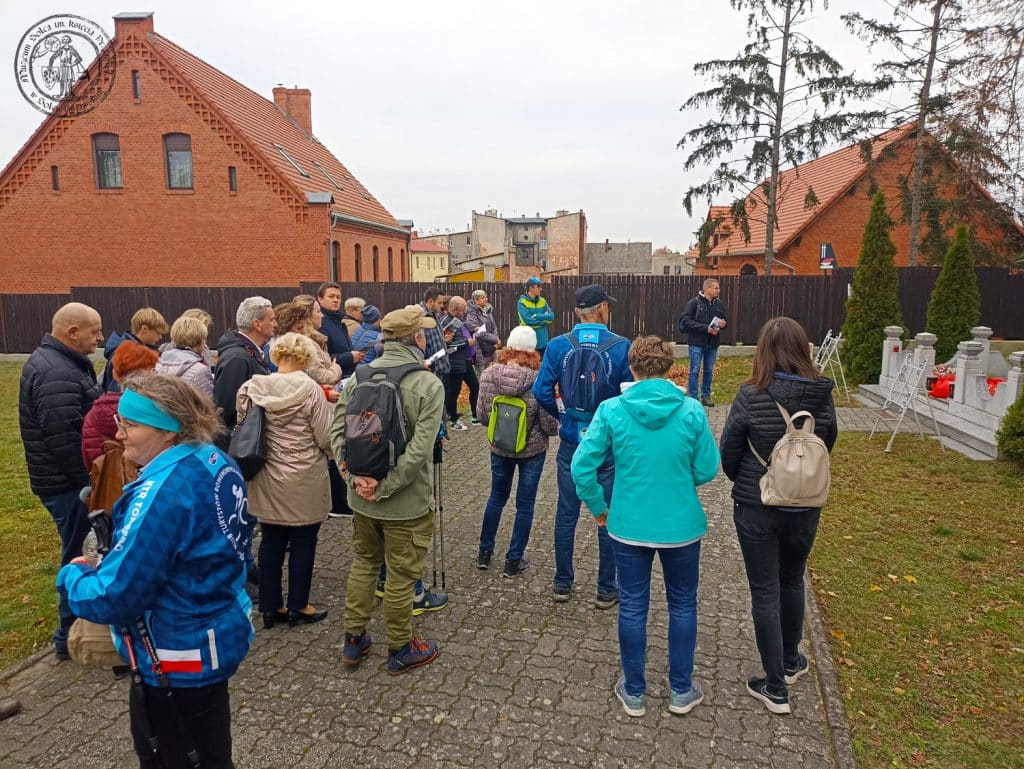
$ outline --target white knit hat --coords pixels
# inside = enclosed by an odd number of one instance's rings
[[[523,325],[514,327],[509,335],[506,343],[506,347],[513,350],[530,351],[535,351],[537,344],[536,334],[533,328]]]

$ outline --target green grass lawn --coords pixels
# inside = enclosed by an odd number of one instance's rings
[[[853,731],[859,765],[864,769],[887,767],[1024,767],[1024,560],[1024,477],[1005,462],[974,462],[954,452],[941,453],[933,440],[900,435],[890,456],[883,453],[884,437],[869,443],[866,434],[843,434],[833,454],[833,488],[811,560],[814,582],[829,631]]]
[[[48,513],[30,491],[18,423],[18,384],[22,363],[0,362],[0,494],[0,653],[0,670],[49,643],[57,618],[57,598],[54,584],[60,553],[60,544],[56,529]]]

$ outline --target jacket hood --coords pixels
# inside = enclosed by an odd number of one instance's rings
[[[497,393],[506,396],[520,396],[531,388],[538,375],[537,371],[524,366],[507,364],[496,364],[493,368]]]
[[[824,378],[814,381],[798,376],[777,372],[768,387],[769,394],[790,413],[800,410],[806,410],[816,414],[822,408],[829,398],[835,384],[831,379]]]
[[[162,373],[167,373],[179,376],[193,366],[201,364],[205,365],[205,361],[200,354],[188,349],[181,349],[174,348],[163,351],[157,365],[157,370]]]
[[[289,410],[298,410],[312,394],[321,388],[305,372],[294,372],[288,374],[254,375],[248,382],[247,392],[252,401],[265,409],[267,413],[286,415]]]
[[[653,429],[659,429],[671,418],[674,413],[684,405],[687,396],[670,381],[658,378],[639,381],[631,386],[620,396],[623,406],[630,415],[644,426]]]

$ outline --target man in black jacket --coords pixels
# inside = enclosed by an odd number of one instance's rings
[[[29,357],[23,369],[19,392],[19,420],[31,488],[51,515],[61,540],[61,566],[65,565],[81,554],[83,541],[89,529],[86,506],[80,497],[81,490],[89,484],[89,475],[82,458],[81,433],[85,415],[102,392],[92,362],[88,357],[103,339],[101,318],[97,311],[85,304],[71,303],[63,306],[53,315],[51,332],[45,335],[40,345]],[[74,618],[62,594],[59,603],[59,624],[53,638],[58,660],[68,660],[67,635]]]
[[[318,288],[317,297],[324,317],[320,330],[328,339],[328,352],[332,360],[339,364],[344,378],[352,375],[357,364],[361,362],[365,356],[365,352],[352,350],[349,331],[345,322],[346,317],[342,310],[342,294],[340,285],[334,281],[324,283]]]
[[[277,333],[277,323],[271,303],[267,298],[257,296],[244,299],[240,304],[236,313],[237,330],[226,332],[217,343],[218,358],[214,373],[214,402],[221,410],[221,415],[229,437],[237,422],[237,395],[241,385],[256,374],[268,374],[269,370],[263,352],[264,345]],[[226,448],[231,438],[224,437],[222,448]]]
[[[726,310],[719,298],[720,286],[717,280],[711,278],[704,280],[702,292],[688,302],[678,322],[679,331],[687,335],[689,350],[689,369],[688,392],[690,397],[699,398],[704,406],[712,407],[711,390],[713,371],[720,343],[719,333],[726,325]],[[703,366],[703,375],[698,392],[698,377]]]

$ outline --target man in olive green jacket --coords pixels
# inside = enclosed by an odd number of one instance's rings
[[[388,673],[396,675],[434,660],[438,652],[438,644],[413,634],[411,624],[415,583],[422,572],[433,531],[435,502],[433,497],[432,468],[433,450],[443,415],[443,386],[426,367],[403,376],[399,386],[409,438],[405,451],[398,458],[395,466],[382,480],[349,474],[346,480],[349,487],[348,502],[354,513],[352,540],[354,558],[348,577],[345,612],[346,630],[343,663],[355,667],[370,650],[371,640],[365,629],[370,620],[379,568],[385,562],[388,576],[383,601],[383,616],[389,643]],[[381,322],[384,344],[383,354],[368,365],[372,369],[384,369],[422,362],[426,341],[424,329],[437,327],[435,321],[410,308],[388,313]],[[356,385],[354,376],[339,395],[330,441],[336,457],[344,457],[346,410]]]

